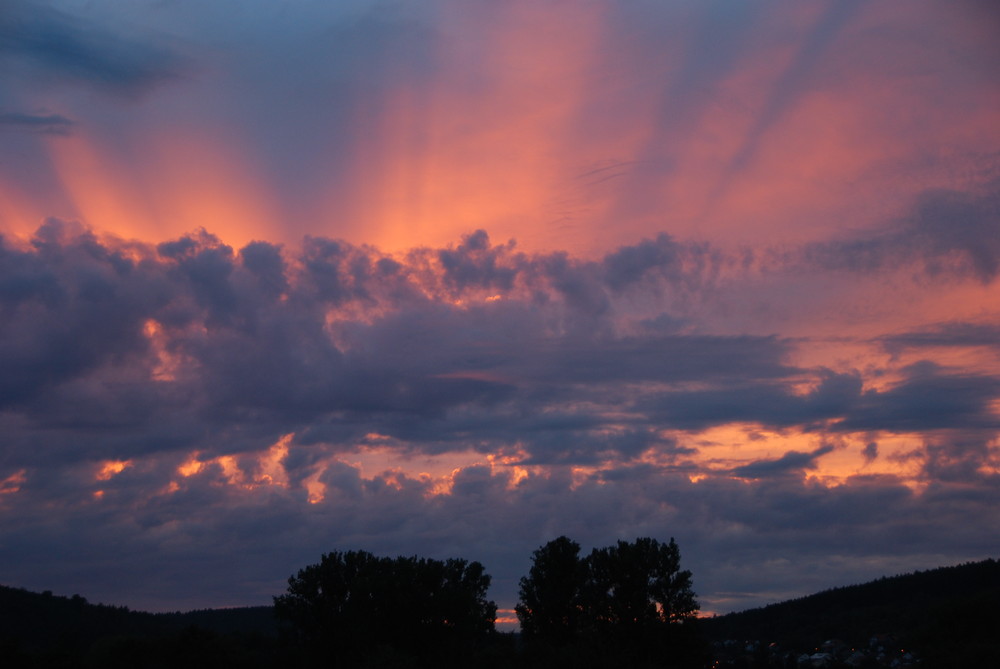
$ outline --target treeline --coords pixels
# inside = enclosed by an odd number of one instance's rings
[[[505,634],[495,631],[496,605],[486,597],[491,579],[481,564],[459,559],[441,561],[415,557],[380,558],[364,551],[332,552],[290,578],[287,591],[275,598],[274,606],[168,614],[152,614],[90,603],[80,596],[61,597],[0,586],[0,666],[14,668],[130,667],[143,668],[190,666],[241,667],[476,667],[482,669],[517,667],[708,667],[722,656],[712,656],[709,644],[730,640],[777,642],[782,649],[808,651],[832,637],[863,647],[873,634],[898,640],[900,645],[917,650],[923,668],[996,666],[1000,651],[1000,563],[990,560],[883,579],[727,616],[699,620],[689,571],[681,568],[677,543],[644,538],[597,549],[583,556],[577,543],[561,536],[534,551],[529,572],[521,580],[517,612],[523,634]],[[792,656],[785,652],[783,665],[762,654],[728,666],[785,666]]]
[[[287,594],[275,598],[275,616],[290,625],[299,659],[307,666],[452,666],[457,658],[480,656],[490,647],[495,633],[496,605],[485,597],[491,580],[480,563],[457,559],[443,561],[414,557],[377,557],[364,550],[324,554],[320,563],[306,567],[290,578]]]
[[[416,557],[379,557],[364,551],[333,552],[290,577],[286,593],[276,597],[272,607],[154,615],[87,603],[82,597],[67,598],[6,588],[0,590],[0,667],[169,667],[186,666],[241,667],[470,667],[484,669],[513,667],[701,667],[706,657],[694,631],[695,602],[689,571],[681,570],[678,548],[672,539],[666,545],[647,538],[600,549],[581,559],[578,544],[562,536],[534,552],[531,572],[524,578],[517,613],[526,631],[524,637],[495,631],[497,605],[486,597],[491,579],[481,564],[456,558],[443,561]]]
[[[681,569],[679,549],[672,538],[666,545],[648,537],[593,550],[587,557],[581,557],[579,544],[565,537],[558,537],[533,553],[530,573],[520,581],[519,603],[516,607],[525,646],[525,659],[540,666],[586,667],[590,666],[669,667],[701,667],[707,659],[706,647],[697,629],[696,613],[699,609],[692,588],[692,573]]]
[[[328,554],[290,579],[287,594],[275,598],[275,615],[290,625],[304,665],[470,667],[544,666],[589,667],[702,667],[707,656],[693,625],[698,606],[691,588],[691,571],[681,570],[679,550],[672,538],[666,545],[647,537],[596,550],[581,559],[579,545],[563,536],[534,551],[530,573],[521,580],[521,597],[516,609],[523,632],[523,644],[495,631],[496,604],[486,598],[490,580],[480,563],[456,559],[440,561],[414,557],[384,558],[360,550]]]

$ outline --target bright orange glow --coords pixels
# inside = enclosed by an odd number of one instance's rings
[[[154,202],[156,218],[178,234],[202,227],[217,235],[225,242],[238,248],[255,239],[274,239],[282,220],[269,196],[271,188],[262,176],[255,174],[253,160],[246,152],[247,144],[217,129],[207,132],[203,129],[186,128],[177,132],[164,132],[151,140],[149,163],[154,166],[147,178],[147,183],[155,183]]]
[[[778,460],[789,452],[811,453],[823,446],[833,446],[832,450],[813,459],[814,468],[804,470],[804,477],[828,487],[844,484],[856,475],[897,477],[900,482],[916,490],[921,488],[921,460],[911,455],[922,446],[922,435],[881,433],[875,435],[858,433],[833,437],[801,432],[798,428],[779,432],[768,430],[755,425],[731,424],[710,429],[695,435],[678,434],[677,438],[681,443],[700,449],[694,460],[707,470],[722,474],[754,462]],[[866,458],[866,447],[873,441],[876,445],[875,458]],[[706,478],[709,474],[705,471],[689,477],[693,484]]]
[[[513,451],[487,455],[487,460],[494,475],[508,475],[507,490],[514,490],[525,480],[533,474],[540,475],[542,467],[528,467],[520,465],[529,455],[523,448],[519,447]]]
[[[132,462],[131,460],[124,461],[104,461],[96,475],[96,479],[100,481],[105,481],[109,480],[114,476],[120,473],[126,468],[132,466]]]
[[[115,155],[96,138],[78,132],[74,136],[48,142],[51,158],[61,183],[62,191],[70,200],[70,210],[52,211],[51,215],[78,220],[88,225],[128,237],[155,238],[157,220],[151,218],[144,190],[136,180],[137,173],[126,164],[122,164],[122,156]]]
[[[269,191],[262,179],[253,173],[250,161],[237,142],[214,129],[175,128],[168,134],[129,138],[135,143],[115,148],[102,144],[101,140],[82,131],[46,143],[70,205],[44,214],[80,220],[88,225],[123,236],[158,241],[175,238],[199,227],[209,229],[228,243],[239,247],[253,240],[273,237],[280,217],[266,195]]]
[[[184,477],[190,477],[200,472],[206,464],[198,459],[198,454],[196,451],[190,460],[187,461],[178,467],[177,470],[180,475]]]
[[[19,492],[22,484],[26,481],[27,469],[22,469],[0,481],[0,495],[7,495]]]
[[[571,476],[571,482],[570,489],[575,490],[591,480],[593,476],[600,468],[594,466],[588,467],[575,466],[570,468]],[[604,481],[600,479],[596,479],[597,485],[605,485]]]
[[[265,485],[273,485],[288,486],[288,480],[283,461],[287,456],[291,442],[294,437],[294,433],[289,433],[283,436],[264,453],[258,458],[258,471],[255,476],[254,483]]]
[[[270,486],[288,487],[288,479],[283,462],[295,433],[290,433],[283,436],[268,449],[246,459],[255,465],[251,471],[244,470],[236,456],[225,455],[205,460],[201,459],[198,452],[192,453],[188,460],[177,467],[177,473],[186,478],[200,474],[213,464],[219,468],[226,484],[248,490]],[[168,492],[175,492],[179,489],[173,482]]]
[[[553,29],[554,14],[541,4],[521,0],[494,7],[480,6],[489,16],[478,16],[476,11],[452,17],[458,22],[475,19],[480,33],[474,41],[460,37],[442,42],[439,62],[456,64],[475,60],[483,70],[479,83],[470,80],[466,68],[443,66],[436,81],[402,84],[374,99],[359,101],[357,123],[371,130],[352,161],[356,174],[349,187],[334,191],[338,200],[331,202],[321,218],[354,220],[365,233],[365,240],[393,252],[421,245],[442,245],[477,227],[487,227],[498,240],[516,236],[533,248],[552,231],[549,225],[562,223],[588,204],[572,191],[573,178],[581,169],[572,156],[574,143],[565,136],[590,93],[585,73],[598,54],[592,47],[600,41],[605,9],[598,4],[581,5],[569,13],[560,13],[558,30]],[[462,35],[462,26],[454,25],[457,37]],[[350,198],[345,213],[344,195]],[[487,95],[481,82],[489,82]]]
[[[242,486],[245,478],[237,460],[234,456],[225,455],[215,458],[212,462],[216,464],[221,468],[223,476],[230,485]]]
[[[462,471],[457,467],[447,476],[438,477],[428,490],[427,497],[433,497],[446,495],[450,495],[453,490],[455,477]]]
[[[326,495],[326,485],[318,480],[322,473],[321,470],[303,480],[303,485],[307,492],[307,502],[313,505],[322,503],[325,499]]]
[[[145,322],[143,332],[149,342],[153,355],[156,361],[150,372],[151,378],[156,381],[168,382],[177,380],[178,374],[185,361],[182,357],[174,354],[169,351],[167,346],[168,338],[161,325],[154,320],[150,319]]]
[[[516,611],[513,609],[499,609],[498,607],[497,612],[496,623],[501,624],[514,624],[518,622],[516,615]]]
[[[514,489],[523,481],[529,477],[529,471],[523,467],[515,466],[511,468],[511,476],[508,485],[508,489]]]
[[[396,490],[403,490],[406,476],[404,472],[397,470],[388,470],[380,474],[381,481],[387,486],[395,489]]]
[[[383,472],[404,472],[413,477],[425,474],[435,480],[449,478],[458,469],[477,464],[484,464],[485,456],[473,451],[446,453],[431,455],[406,453],[390,446],[363,446],[355,450],[340,453],[337,459],[358,469],[362,477],[369,478]]]
[[[52,194],[52,200],[40,201],[21,193],[12,186],[0,181],[0,231],[5,237],[28,238],[33,234],[46,217],[56,215],[62,212],[64,217],[71,218],[69,205],[64,202],[60,205],[52,201],[60,199],[59,194]]]
[[[97,500],[99,500],[103,498],[105,494],[105,490],[97,490],[93,492],[93,497]]]
[[[884,26],[898,25],[897,34],[916,34],[933,24],[940,43],[969,44],[970,53],[989,53],[988,21],[971,20],[973,13],[923,5],[901,16],[896,5],[866,4],[812,57],[805,42],[829,13],[819,6],[758,8],[737,62],[720,69],[702,61],[698,30],[678,30],[656,44],[656,59],[627,31],[614,1],[564,5],[513,0],[501,3],[476,3],[434,17],[442,38],[430,45],[434,76],[411,71],[405,62],[389,64],[386,78],[352,92],[342,126],[332,130],[321,123],[300,130],[338,151],[304,156],[302,165],[274,164],[270,145],[283,135],[264,137],[232,115],[172,113],[198,104],[217,110],[219,90],[190,102],[184,99],[171,111],[150,110],[107,135],[82,122],[68,135],[38,139],[55,173],[47,192],[0,183],[0,219],[5,230],[27,234],[46,216],[75,219],[121,235],[160,241],[203,226],[236,247],[257,238],[296,244],[304,234],[327,235],[399,252],[418,246],[442,246],[481,226],[498,239],[516,238],[527,250],[560,249],[590,257],[665,229],[681,237],[713,237],[738,243],[814,241],[845,225],[863,229],[898,215],[915,194],[929,187],[967,187],[978,158],[995,152],[1000,90],[979,85],[973,95],[956,83],[950,97],[949,63],[931,64],[923,45],[897,37],[886,47]],[[699,18],[696,12],[674,7],[677,27]],[[903,76],[909,58],[925,76]],[[316,182],[302,189],[301,174]]]

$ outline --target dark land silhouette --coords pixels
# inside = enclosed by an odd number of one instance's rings
[[[523,578],[519,615],[543,611],[524,587],[542,586],[553,603],[571,601],[563,616],[549,608],[547,633],[527,623],[524,634],[498,633],[492,628],[495,611],[485,593],[490,579],[480,565],[460,560],[441,562],[419,558],[378,558],[362,552],[336,553],[292,576],[288,592],[275,598],[279,605],[155,614],[88,602],[79,595],[68,597],[0,586],[0,666],[7,667],[308,667],[319,666],[364,667],[749,667],[857,666],[994,667],[1000,655],[1000,564],[994,559],[879,579],[868,583],[843,587],[745,612],[704,619],[681,614],[682,622],[666,613],[655,578],[645,581],[654,594],[639,595],[610,612],[611,600],[603,600],[597,628],[586,598],[595,597],[585,563],[573,541],[561,536],[535,552],[532,571]],[[666,569],[658,572],[673,577],[682,611],[689,611],[690,574],[671,559],[676,546],[641,539],[594,551],[606,560],[617,554],[626,570],[618,582],[619,595],[635,594],[640,582],[661,564],[650,556],[666,557]],[[391,591],[392,604],[433,610],[434,615],[394,616],[395,608],[344,609],[344,599],[327,589],[305,590],[306,599],[297,599],[295,584],[301,585],[325,563],[341,574],[348,554],[370,563],[367,585],[349,578],[344,581],[369,604]],[[356,622],[335,621],[329,635],[308,615],[288,614],[302,603],[349,612]],[[427,603],[446,591],[453,596],[449,603]],[[622,611],[631,611],[622,627],[615,621]],[[328,591],[330,602],[310,597]],[[469,615],[463,623],[455,614],[461,610]],[[607,587],[603,596],[615,595],[616,587]]]
[[[831,666],[890,666],[894,660],[899,660],[896,666],[994,668],[1000,660],[1000,561],[987,560],[884,578],[863,584],[841,587],[760,608],[702,620],[701,627],[716,648],[716,655],[732,660],[729,666],[797,666],[787,662],[792,655],[796,661],[805,653],[833,655]],[[860,655],[855,665],[846,661],[854,654]],[[885,661],[877,660],[880,647]]]

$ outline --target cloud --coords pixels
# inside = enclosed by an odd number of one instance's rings
[[[787,383],[761,382],[719,384],[717,388],[689,391],[674,391],[649,396],[640,400],[639,406],[649,412],[655,418],[680,429],[697,430],[733,422],[751,422],[773,427],[810,426],[851,414],[861,394],[862,380],[856,373],[839,374],[821,370],[818,384],[808,393],[798,394]],[[792,369],[787,369],[787,377],[792,377]]]
[[[998,427],[990,406],[999,384],[991,375],[955,374],[924,365],[910,368],[894,387],[865,390],[858,372],[799,368],[787,362],[798,344],[773,336],[728,336],[621,329],[621,304],[635,298],[641,282],[622,292],[623,259],[632,258],[655,295],[699,280],[673,274],[676,258],[690,255],[688,247],[664,237],[615,250],[601,262],[579,261],[562,254],[523,254],[510,244],[491,246],[484,232],[473,233],[452,249],[414,251],[399,261],[370,248],[312,236],[296,251],[257,241],[237,251],[204,230],[152,247],[101,238],[78,226],[53,220],[40,229],[29,247],[0,246],[0,295],[9,318],[2,333],[5,370],[0,399],[8,410],[56,425],[90,425],[110,433],[127,424],[149,449],[188,447],[218,453],[251,451],[293,432],[299,444],[352,443],[374,431],[431,452],[521,444],[531,463],[594,463],[608,457],[631,459],[654,447],[665,453],[674,447],[654,430],[700,431],[732,423],[821,431],[909,431]]]
[[[908,378],[896,385],[883,391],[870,390],[864,393],[842,422],[838,423],[837,429],[861,431],[878,429],[903,432],[945,429],[981,429],[994,430],[1000,427],[1000,419],[992,408],[992,404],[1000,395],[1000,378],[987,375],[941,373],[934,364],[922,363],[908,368]]]
[[[951,556],[974,557],[984,542],[964,533],[956,519],[972,514],[994,525],[997,377],[930,364],[863,369],[807,367],[796,357],[812,341],[775,335],[729,335],[698,331],[685,306],[729,288],[718,273],[717,251],[662,236],[617,248],[596,261],[559,253],[527,253],[478,231],[445,248],[420,248],[391,256],[375,248],[314,236],[292,247],[257,241],[235,249],[204,229],[155,245],[100,235],[79,225],[51,219],[28,240],[0,239],[0,428],[5,436],[0,473],[0,504],[7,520],[0,562],[12,583],[38,588],[84,592],[89,598],[158,608],[261,603],[280,591],[287,574],[336,548],[481,559],[495,577],[496,597],[510,607],[533,548],[564,532],[590,547],[640,535],[677,536],[689,564],[710,594],[727,589],[735,555],[762,570],[779,555],[800,561],[786,569],[791,589],[823,587],[809,568],[821,561],[830,579],[936,564],[943,544]],[[990,331],[944,326],[912,330],[976,344]],[[57,558],[72,548],[95,558],[72,566]],[[767,599],[760,592],[738,600],[747,605]],[[248,556],[233,573],[232,551]]]
[[[480,464],[458,469],[449,495],[427,496],[429,483],[403,474],[364,474],[343,462],[326,469],[327,502],[309,505],[292,490],[270,485],[252,491],[228,485],[220,468],[209,468],[180,482],[177,492],[148,495],[149,491],[165,491],[170,469],[129,467],[105,483],[105,496],[70,505],[65,481],[44,490],[28,486],[20,514],[8,518],[0,559],[10,580],[33,587],[85,592],[90,599],[170,610],[206,605],[264,604],[283,589],[287,576],[330,550],[360,548],[383,554],[457,555],[482,560],[495,581],[490,595],[505,603],[515,602],[518,578],[527,572],[532,549],[563,532],[590,548],[621,538],[651,535],[677,536],[685,567],[694,570],[696,590],[714,599],[728,588],[748,593],[729,606],[761,605],[788,592],[808,592],[831,586],[939,564],[944,554],[985,555],[991,550],[988,531],[996,528],[994,506],[1000,499],[995,486],[966,487],[960,492],[940,488],[921,498],[894,478],[860,477],[832,489],[779,475],[816,464],[828,447],[759,462],[746,480],[718,477],[691,484],[687,477],[647,464],[603,471],[579,481],[555,468],[547,475],[530,475],[512,487],[511,474]],[[67,562],[59,557],[74,549],[92,560]],[[243,557],[234,568],[231,557],[235,546]],[[972,513],[982,520],[974,525],[961,521]],[[776,561],[785,579],[775,585]],[[758,573],[756,577],[739,576],[746,568]],[[66,506],[51,505],[58,494]]]
[[[487,290],[507,291],[511,289],[517,272],[515,267],[503,267],[498,260],[514,247],[513,241],[504,246],[490,246],[489,237],[485,230],[480,229],[465,237],[460,245],[454,249],[446,249],[438,252],[438,259],[444,271],[444,280],[461,292],[471,287],[475,287]]]
[[[1000,266],[1000,186],[992,183],[980,192],[972,192],[938,189],[925,190],[917,199],[910,212],[898,222],[872,235],[859,235],[853,240],[824,242],[807,245],[804,249],[804,262],[829,270],[874,272],[917,263],[930,278],[952,275],[970,275],[984,284],[992,283]]]
[[[14,130],[20,130],[47,135],[67,135],[72,131],[74,124],[72,120],[59,114],[39,115],[14,112],[0,113],[0,129],[6,128]]]
[[[15,0],[7,3],[0,19],[0,60],[24,62],[36,75],[80,83],[118,94],[134,97],[146,92],[160,83],[175,77],[182,71],[181,59],[172,51],[149,40],[126,39],[86,20],[40,3]]]
[[[817,469],[816,461],[822,456],[833,451],[834,447],[830,445],[824,445],[810,452],[789,451],[779,458],[767,460],[759,460],[734,469],[733,474],[739,477],[757,479],[798,474],[807,469]]]
[[[494,577],[493,595],[509,609],[536,547],[563,533],[591,548],[638,536],[675,536],[709,610],[725,611],[877,576],[989,556],[1000,533],[995,299],[998,271],[995,36],[969,7],[910,2],[801,4],[701,3],[316,3],[296,9],[238,2],[88,4],[13,0],[0,12],[0,120],[4,177],[0,186],[0,571],[10,583],[137,607],[162,609],[268,603],[294,571],[334,549],[480,559]]]
[[[0,244],[0,302],[3,306],[6,321],[1,333],[0,362],[6,372],[0,382],[0,406],[8,407],[27,404],[44,392],[133,356],[141,356],[147,347],[141,336],[141,323],[160,301],[155,289],[156,272],[147,272],[121,252],[104,247],[93,235],[51,219],[38,230],[29,252]]]
[[[947,322],[923,329],[899,334],[885,335],[879,340],[889,353],[897,354],[905,350],[918,350],[951,347],[978,347],[995,348],[1000,347],[1000,325],[989,323]]]
[[[878,446],[876,442],[870,442],[865,445],[863,451],[863,455],[866,462],[870,463],[876,460],[878,456]]]

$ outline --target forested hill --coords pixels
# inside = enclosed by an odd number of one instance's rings
[[[786,648],[813,649],[826,640],[837,638],[853,646],[867,646],[873,635],[892,635],[902,644],[924,650],[925,657],[1000,657],[1000,639],[995,632],[1000,629],[1000,561],[988,560],[879,579],[865,584],[842,587],[756,609],[703,620],[703,628],[712,641],[757,640],[766,643],[775,642]]]
[[[874,636],[917,651],[922,667],[991,666],[1000,654],[1000,561],[990,560],[884,578],[866,584],[843,587],[749,611],[699,621],[700,630],[721,649],[725,640],[757,641],[760,649],[775,641],[789,658],[793,652],[811,652],[828,639],[840,639],[851,647],[867,647]],[[132,666],[179,666],[211,660],[215,666],[265,667],[286,666],[290,651],[279,638],[272,606],[159,614],[139,612],[120,607],[90,604],[81,596],[65,597],[0,586],[0,665],[14,667]]]
[[[261,640],[258,645],[268,646],[278,633],[272,606],[156,614],[129,610],[128,608],[89,603],[79,595],[67,597],[0,586],[0,652],[10,666],[76,666],[82,658],[97,664],[105,654],[122,657],[122,646],[130,646],[126,655],[167,657],[182,661],[189,655],[198,657],[222,655],[228,657],[255,637]]]

